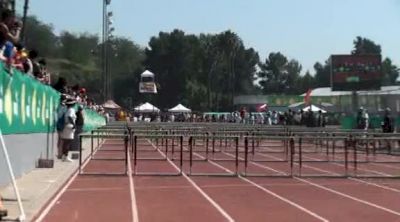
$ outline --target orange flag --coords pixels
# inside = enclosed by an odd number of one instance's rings
[[[308,89],[308,90],[304,98],[304,101],[305,105],[310,105],[311,101],[311,95],[312,89]]]

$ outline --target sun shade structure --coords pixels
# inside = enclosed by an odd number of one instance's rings
[[[120,109],[121,107],[112,100],[107,100],[102,106],[107,109]]]
[[[191,111],[192,110],[186,107],[181,104],[178,104],[178,105],[168,110],[169,112],[182,113],[190,113]]]
[[[159,112],[160,110],[158,108],[147,102],[133,109],[135,110],[133,111],[145,113],[150,113]]]
[[[320,111],[320,109],[322,113],[326,113],[326,111],[314,105],[309,105],[311,106],[308,106],[302,109],[302,110],[306,112],[310,110],[311,108],[311,111],[316,112]]]
[[[141,75],[139,86],[139,92],[141,93],[145,93],[156,94],[157,92],[157,88],[156,86],[154,77],[155,77],[154,73],[148,70],[145,70]]]

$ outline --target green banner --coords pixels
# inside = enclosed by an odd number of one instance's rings
[[[43,84],[27,75],[15,70],[14,69],[11,76],[5,69],[3,63],[0,63],[0,126],[3,134],[45,133],[54,131],[54,127],[56,111],[59,103],[60,94],[51,87]],[[105,124],[105,119],[94,111],[85,108],[85,129],[89,130]]]

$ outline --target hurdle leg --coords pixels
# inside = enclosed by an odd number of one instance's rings
[[[165,155],[165,159],[168,160],[168,138],[164,138],[163,137],[163,141],[165,139],[165,148],[166,152]]]
[[[137,169],[137,137],[135,134],[134,139],[134,173],[133,171],[134,175],[136,175]]]
[[[295,152],[294,144],[294,140],[292,137],[290,140],[290,152],[291,150],[290,155],[290,174],[293,178],[293,171],[294,159],[293,161]]]
[[[348,176],[348,144],[349,142],[346,138],[345,141],[345,148],[344,146],[345,151],[344,156],[345,154],[345,175]]]
[[[94,148],[94,144],[93,131],[91,131],[91,152],[90,156],[91,160],[93,157]]]
[[[192,173],[193,157],[193,139],[191,136],[189,139],[189,175],[193,174]]]
[[[82,136],[79,136],[80,145],[79,150],[79,174],[81,174],[82,166]]]
[[[248,160],[248,137],[245,137],[244,143],[245,149],[245,158],[244,163],[245,167],[244,172],[245,176],[247,174]]]
[[[302,172],[302,138],[299,138],[298,145],[299,143],[299,175],[301,178]]]
[[[235,139],[235,153],[236,151],[235,162],[236,167],[235,171],[235,175],[238,175],[239,158],[239,139],[237,136]]]
[[[180,136],[180,172],[182,175],[183,171],[183,136]]]

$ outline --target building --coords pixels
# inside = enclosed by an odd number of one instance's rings
[[[388,107],[395,112],[400,112],[400,85],[393,86],[385,86],[381,87],[381,90],[363,91],[359,91],[354,94],[350,91],[332,91],[330,87],[323,87],[312,90],[311,95],[311,103],[317,105],[332,104],[336,112],[341,112],[350,113],[362,106],[363,107],[368,109],[372,113],[381,111]],[[268,104],[269,109],[282,111],[288,109],[287,107],[295,103],[299,103],[304,101],[305,93],[300,95],[239,95],[234,98],[234,106],[237,108],[246,107],[250,110],[255,110],[258,105],[263,104]]]

